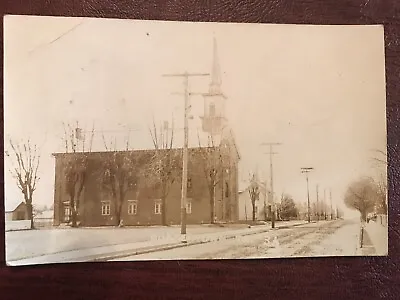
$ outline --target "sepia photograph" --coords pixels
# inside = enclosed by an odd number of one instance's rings
[[[388,256],[387,142],[384,28],[380,25],[315,25],[185,22],[6,15],[4,19],[4,185],[6,264],[12,266],[83,262],[159,260],[250,259],[349,256]]]

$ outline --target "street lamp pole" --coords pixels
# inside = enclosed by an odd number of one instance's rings
[[[304,167],[306,168],[301,168],[301,172],[306,174],[307,189],[308,213],[308,223],[312,222],[311,221],[310,214],[310,204],[309,187],[309,182],[308,173],[314,169],[315,168],[309,167]]]

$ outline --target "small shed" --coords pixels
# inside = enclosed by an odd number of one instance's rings
[[[6,206],[5,215],[6,222],[7,221],[27,220],[29,220],[28,214],[27,207],[25,202],[21,201],[20,203],[16,205]]]

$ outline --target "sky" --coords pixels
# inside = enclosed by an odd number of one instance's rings
[[[349,183],[361,176],[375,175],[376,171],[371,165],[372,149],[386,150],[385,76],[383,26],[335,26],[199,23],[52,17],[6,16],[4,28],[4,110],[5,136],[16,140],[29,138],[41,147],[40,181],[34,199],[35,203],[51,205],[53,199],[54,177],[54,160],[50,153],[63,151],[63,124],[79,124],[86,132],[95,126],[94,149],[103,150],[102,133],[109,140],[118,137],[118,147],[122,148],[128,136],[132,148],[152,148],[148,127],[154,120],[158,124],[173,118],[177,134],[183,133],[183,96],[172,93],[183,92],[183,78],[163,77],[162,74],[189,72],[210,73],[212,69],[213,39],[216,38],[223,92],[227,97],[225,114],[234,133],[241,156],[239,167],[241,186],[249,181],[249,172],[257,170],[262,180],[269,180],[269,158],[265,153],[268,149],[259,144],[266,142],[279,142],[283,144],[274,148],[274,189],[278,197],[282,192],[290,194],[298,203],[307,201],[306,177],[300,171],[300,167],[314,167],[309,176],[310,200],[315,201],[317,183],[322,198],[324,189],[332,191],[333,202],[350,214],[343,206],[343,196]],[[202,96],[193,96],[190,100],[192,104],[189,137],[193,142],[201,124],[200,117],[203,113],[204,104]],[[5,171],[5,200],[6,208],[19,203],[23,199],[13,179]],[[194,93],[207,93],[210,77],[198,77],[189,79],[189,90]]]

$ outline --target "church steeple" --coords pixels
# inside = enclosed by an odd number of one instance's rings
[[[212,94],[217,94],[215,95],[221,94],[221,86],[222,82],[221,77],[221,73],[218,56],[217,43],[216,39],[214,36],[213,43],[213,58],[212,63],[211,82],[209,88],[209,93]]]
[[[202,123],[203,131],[206,132],[212,136],[221,134],[221,132],[224,127],[226,122],[225,117],[225,101],[226,99],[222,92],[221,88],[222,80],[221,71],[219,63],[217,44],[216,38],[214,36],[213,43],[213,53],[211,69],[211,81],[209,87],[209,92],[204,95],[204,115],[202,118]]]

